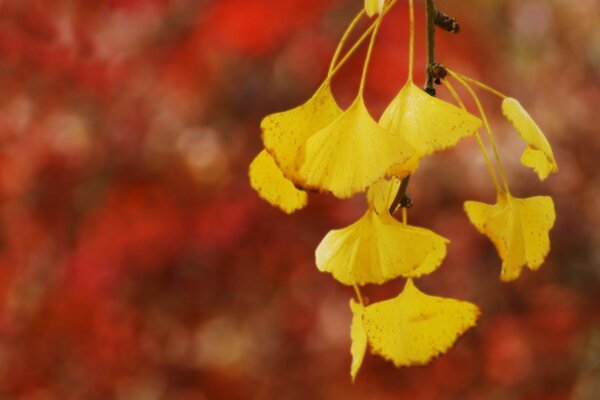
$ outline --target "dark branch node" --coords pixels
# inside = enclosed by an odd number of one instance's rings
[[[460,26],[454,17],[449,16],[438,10],[435,10],[434,21],[435,25],[448,32],[452,33],[456,33],[460,32]]]
[[[435,97],[437,93],[436,88],[432,86],[426,86],[424,89],[424,91],[430,95]]]
[[[413,204],[412,200],[411,200],[406,194],[401,197],[399,205],[403,208],[411,208]]]
[[[429,76],[433,79],[436,84],[441,84],[441,79],[444,79],[448,74],[447,70],[443,64],[437,63],[431,63],[427,68],[427,72]]]

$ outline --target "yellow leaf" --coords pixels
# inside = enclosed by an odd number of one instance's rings
[[[435,357],[449,350],[458,338],[470,328],[474,326],[480,313],[476,305],[464,301],[427,295],[418,290],[410,279],[406,283],[404,290],[395,298],[367,306],[363,312],[363,324],[372,353],[380,355],[386,359],[393,361],[396,366],[424,365],[428,363]]]
[[[386,212],[378,215],[371,207],[357,222],[343,229],[330,231],[316,249],[316,263],[319,271],[331,273],[336,280],[346,285],[380,284],[400,276],[406,277],[423,275],[434,271],[441,263],[445,257],[448,240],[426,229],[403,224],[392,217]]]
[[[486,223],[493,218],[497,218],[506,207],[506,196],[498,196],[498,203],[491,205],[474,201],[469,201],[465,202],[464,207],[470,221],[481,234],[486,234]],[[493,243],[502,259],[506,258],[507,250],[502,239],[494,235],[489,236],[489,238]]]
[[[266,116],[261,123],[262,136],[265,147],[272,156],[287,178],[296,181],[296,166],[300,148],[310,136],[328,125],[343,113],[334,99],[330,89],[329,83],[324,83],[306,103],[290,110]]]
[[[351,106],[336,120],[309,138],[304,147],[305,151],[300,150],[304,157],[300,171],[301,183],[302,187],[331,192],[339,198],[346,198],[366,189],[370,185],[385,175],[387,171],[392,165],[406,161],[413,153],[413,149],[404,142],[399,135],[383,129],[373,120],[365,106],[363,98],[359,96]]]
[[[355,302],[351,298],[350,305],[353,315],[351,330],[351,338],[352,342],[351,347],[352,362],[351,367],[351,375],[353,382],[362,364],[366,350],[367,344],[367,338],[362,319],[362,315],[364,311],[364,306]]]
[[[367,192],[367,200],[370,206],[379,214],[387,213],[396,195],[401,183],[398,179],[393,178],[389,180],[381,179],[370,186]]]
[[[391,131],[399,133],[406,142],[416,150],[415,156],[404,165],[395,165],[389,174],[401,178],[412,173],[417,167],[420,159],[434,153],[454,146],[460,139],[473,134],[482,126],[482,120],[451,104],[429,95],[409,80],[384,112],[380,120],[381,126]]]
[[[368,16],[371,17],[377,14],[381,14],[383,11],[385,0],[365,0],[365,6],[364,4],[365,12],[366,10]]]
[[[541,181],[546,179],[550,173],[554,173],[559,170],[549,143],[541,130],[527,112],[517,100],[513,98],[504,98],[502,105],[502,110],[504,114],[511,122],[523,140],[526,142],[527,146],[521,158],[521,163],[526,166],[533,169],[538,175]]]
[[[512,281],[519,277],[525,265],[532,270],[539,269],[550,249],[549,232],[555,221],[555,213],[552,199],[547,196],[542,196],[520,199],[501,193],[496,204],[492,205],[471,201],[465,202],[465,210],[470,220],[477,229],[491,240],[503,261],[500,279],[504,281]]]
[[[285,212],[289,214],[304,207],[307,203],[307,193],[297,189],[292,182],[286,179],[275,163],[272,157],[263,149],[254,159],[249,168],[249,175],[251,186],[257,191],[261,198],[273,205],[278,207]]]

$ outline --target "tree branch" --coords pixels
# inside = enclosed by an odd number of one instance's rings
[[[435,63],[435,19],[437,14],[435,9],[434,0],[426,0],[427,38],[427,64],[426,68],[427,74],[427,82],[424,89],[426,92],[432,96],[436,96],[436,90],[434,86],[434,79],[432,75],[429,71],[430,66]]]

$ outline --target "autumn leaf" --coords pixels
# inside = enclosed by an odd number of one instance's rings
[[[319,271],[331,273],[335,279],[346,285],[381,284],[397,277],[415,277],[433,272],[441,263],[445,257],[448,240],[427,229],[403,224],[395,219],[387,213],[378,214],[370,207],[360,220],[346,228],[330,231],[316,249],[316,263]]]
[[[353,314],[353,339],[352,348],[357,352],[356,361],[360,367],[362,343],[363,337],[357,322],[361,320],[371,352],[391,361],[397,366],[425,365],[435,357],[449,350],[460,336],[475,325],[480,313],[478,307],[469,302],[427,295],[418,290],[410,278],[401,293],[395,298],[365,306],[350,303]],[[354,363],[351,371],[356,371]]]
[[[298,184],[297,167],[300,148],[310,136],[322,129],[338,118],[343,112],[337,104],[331,92],[329,83],[325,82],[307,102],[293,109],[286,111],[269,115],[262,120],[261,125],[263,143],[268,152],[272,155],[275,161],[287,178]]]
[[[304,157],[300,171],[301,182],[302,187],[324,191],[328,191],[340,198],[346,198],[365,190],[370,185],[385,175],[387,170],[394,164],[405,162],[414,152],[412,148],[404,142],[400,135],[384,129],[372,119],[364,103],[363,96],[359,96],[351,106],[333,122],[309,138],[300,152]]]
[[[521,157],[521,163],[526,166],[533,169],[537,173],[540,180],[545,180],[549,174],[558,172],[558,167],[556,162],[550,145],[542,131],[523,107],[518,100],[508,97],[503,100],[502,105],[502,110],[507,119],[509,119],[523,140],[526,142],[527,146]]]
[[[482,121],[463,110],[451,104],[429,95],[409,80],[399,93],[385,110],[380,120],[381,126],[393,132],[399,133],[404,141],[416,150],[414,155],[404,163],[400,163],[392,167],[389,174],[398,178],[402,178],[411,174],[417,169],[420,160],[424,157],[454,146],[460,139],[474,134],[482,125]]]
[[[554,203],[549,196],[539,196],[522,199],[514,198],[510,194],[500,193],[496,204],[492,205],[473,201],[465,202],[464,208],[472,224],[493,242],[503,262],[500,279],[504,281],[512,281],[519,277],[525,264],[530,270],[537,270],[542,264],[550,249],[549,232],[555,221]]]

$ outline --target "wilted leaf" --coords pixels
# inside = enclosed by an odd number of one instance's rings
[[[526,142],[527,147],[522,155],[521,160],[522,164],[533,169],[538,175],[541,180],[546,179],[550,173],[554,173],[558,171],[558,167],[553,154],[551,147],[543,133],[536,123],[522,106],[519,101],[513,98],[505,98],[502,104],[502,110],[504,114],[511,122],[521,137]]]

